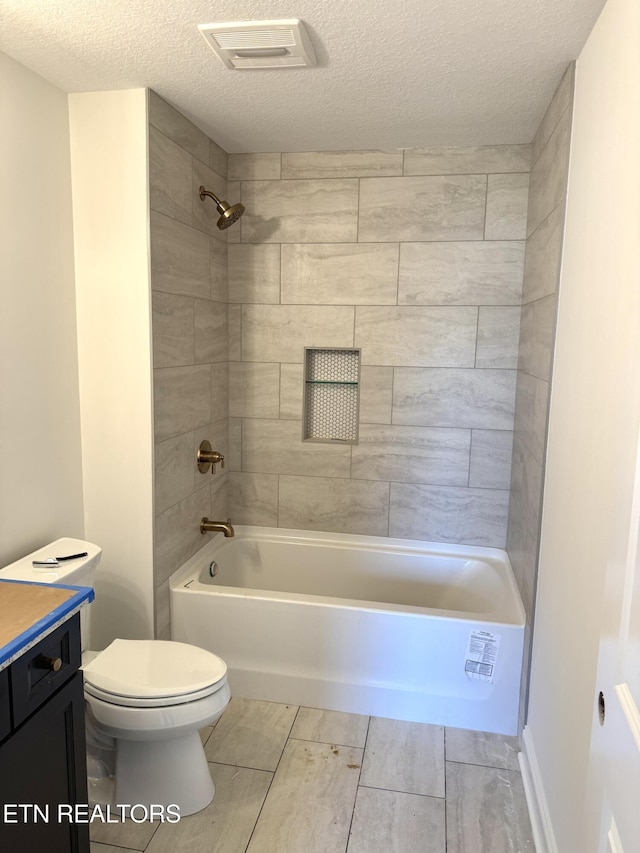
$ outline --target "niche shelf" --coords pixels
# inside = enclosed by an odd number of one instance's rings
[[[358,444],[359,388],[360,384],[360,349],[305,348],[304,357],[303,434],[303,440],[328,443]]]

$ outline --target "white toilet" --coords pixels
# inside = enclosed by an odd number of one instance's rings
[[[85,646],[89,631],[90,604],[81,610],[81,631],[88,738],[94,737],[103,745],[115,742],[116,759],[114,804],[179,805],[181,817],[199,811],[212,802],[214,790],[199,732],[200,728],[218,721],[230,699],[226,665],[220,657],[197,647],[172,641],[115,639],[103,652],[87,652]],[[95,574],[102,552],[99,547],[81,540],[62,538],[0,570],[1,578],[89,586],[93,586]],[[88,556],[62,562],[53,567],[33,567],[32,561],[86,552]]]

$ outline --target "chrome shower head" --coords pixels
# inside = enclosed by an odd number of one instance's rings
[[[229,227],[242,216],[245,211],[245,207],[240,203],[232,205],[225,201],[221,201],[215,194],[205,189],[205,186],[199,186],[199,195],[201,200],[208,196],[215,202],[218,211],[221,215],[217,223],[218,229],[223,230]]]

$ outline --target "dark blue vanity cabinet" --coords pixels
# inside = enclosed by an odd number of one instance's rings
[[[0,851],[15,851],[19,853],[90,853],[89,825],[68,819],[69,806],[87,803],[87,790],[83,685],[80,663],[80,616],[77,612],[0,672]]]

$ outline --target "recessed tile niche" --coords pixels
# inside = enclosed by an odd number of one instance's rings
[[[305,348],[304,365],[303,422],[303,440],[328,443],[358,444],[359,387],[360,381],[360,349]]]

